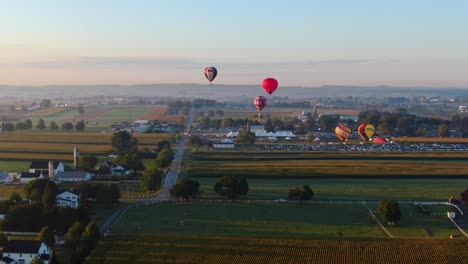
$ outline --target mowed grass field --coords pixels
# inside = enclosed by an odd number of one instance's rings
[[[160,203],[151,205],[135,207],[127,210],[119,220],[113,225],[111,235],[126,235],[152,233],[167,234],[191,234],[204,235],[277,237],[314,238],[340,238],[339,232],[345,237],[385,238],[385,235],[369,215],[367,209],[361,204],[357,205],[321,204],[303,204],[263,203],[258,204],[238,203]]]
[[[229,174],[253,178],[300,177],[310,178],[319,177],[381,177],[385,176],[396,177],[420,177],[437,176],[468,177],[468,155],[464,153],[357,153],[349,152],[345,153],[337,152],[277,152],[255,151],[196,151],[186,158],[186,172],[189,177],[217,177]]]
[[[173,263],[177,264],[188,263],[208,264],[231,263],[245,263],[249,264],[266,263],[308,264],[339,263],[359,264],[366,263],[395,264],[446,263],[464,263],[468,257],[468,244],[461,240],[440,239],[436,240],[418,239],[394,239],[358,241],[341,240],[337,241],[311,240],[284,238],[256,238],[209,236],[148,234],[117,237],[111,240],[101,241],[98,246],[86,260],[85,264],[98,264],[131,263],[140,264]]]
[[[314,199],[319,200],[350,200],[359,201],[387,199],[392,199],[402,201],[445,201],[452,196],[458,198],[460,193],[466,188],[468,188],[468,178],[450,178],[446,179],[434,178],[411,178],[407,179],[401,178],[345,178],[317,178],[313,179],[297,178],[247,178],[249,185],[249,193],[243,198],[248,199],[274,199],[287,198],[289,188],[298,186],[309,185],[314,192]],[[217,178],[209,177],[194,177],[200,183],[202,193],[201,197],[209,199],[221,197],[215,193],[214,188]]]
[[[111,133],[66,132],[56,132],[23,131],[0,134],[0,160],[13,161],[28,161],[42,159],[50,159],[66,161],[73,159],[72,152],[75,147],[80,148],[82,155],[106,155],[106,153],[111,152]],[[174,141],[175,134],[136,134],[134,135],[139,141],[139,146],[141,149],[150,148],[154,148],[156,144],[163,140]]]

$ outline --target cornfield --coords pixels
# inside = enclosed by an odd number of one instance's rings
[[[87,259],[85,263],[89,264],[126,263],[130,262],[134,264],[171,263],[204,263],[208,264],[229,263],[245,263],[249,264],[262,263],[348,263],[352,264],[371,263],[415,264],[420,263],[465,263],[468,258],[468,243],[461,239],[457,240],[426,240],[418,239],[406,240],[402,239],[388,240],[355,241],[343,240],[322,240],[272,239],[259,238],[183,236],[177,235],[146,235],[141,237],[102,241]]]

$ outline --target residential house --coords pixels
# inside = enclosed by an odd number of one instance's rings
[[[7,240],[3,249],[3,256],[0,260],[0,264],[30,264],[32,260],[36,257],[40,258],[43,262],[43,264],[50,264],[51,262],[53,252],[46,244],[40,241],[32,240]]]
[[[71,190],[62,192],[56,196],[57,206],[60,207],[67,207],[78,208],[80,204],[80,200],[81,196],[79,191],[75,190]]]
[[[48,176],[49,174],[49,161],[32,161],[29,170],[30,173],[41,172],[44,176]],[[54,171],[53,175],[55,176],[59,172],[64,172],[65,168],[63,163],[59,161],[52,161],[54,169]]]
[[[43,173],[39,171],[35,172],[32,172],[34,173],[28,172],[24,172],[20,173],[20,183],[25,184],[26,184],[32,181],[37,179],[41,179],[45,178]]]
[[[117,165],[110,161],[107,161],[106,164],[110,169],[110,171],[111,175],[122,176],[127,176],[131,175],[132,171],[130,169],[123,165]]]
[[[91,180],[92,177],[90,173],[86,171],[65,171],[63,172],[58,172],[56,176],[52,179],[55,181],[58,182],[65,182],[82,181],[86,181]]]

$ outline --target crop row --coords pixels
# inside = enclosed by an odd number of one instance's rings
[[[279,239],[245,238],[191,237],[159,235],[146,237],[142,239],[130,240],[105,241],[100,243],[85,263],[91,264],[98,263],[125,263],[131,259],[132,263],[204,263],[208,264],[215,263],[245,263],[249,264],[264,263],[397,263],[464,263],[468,256],[468,244],[463,241],[437,240],[402,240],[350,241],[330,241]]]

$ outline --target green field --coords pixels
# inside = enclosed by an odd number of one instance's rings
[[[271,203],[254,204],[236,203],[160,203],[155,205],[141,206],[130,209],[113,225],[111,235],[126,235],[152,233],[236,236],[258,236],[308,238],[339,238],[339,232],[345,237],[385,238],[385,235],[378,226],[368,215],[366,208],[362,205],[283,204]]]
[[[0,172],[4,171],[7,172],[19,172],[28,171],[29,167],[31,163],[27,161],[1,161],[0,159]]]
[[[392,179],[386,178],[381,179],[369,178],[371,179],[363,178],[348,179],[334,178],[329,179],[321,178],[313,179],[293,178],[271,179],[247,178],[249,185],[249,192],[245,198],[252,199],[272,199],[287,198],[289,188],[297,186],[309,185],[314,192],[314,199],[323,200],[368,200],[391,199],[403,201],[426,200],[437,200],[446,201],[450,196],[459,197],[460,192],[464,190],[468,185],[468,179],[464,178],[459,179],[455,178],[439,179],[435,178],[412,178],[408,179],[396,178]],[[202,193],[202,198],[218,198],[221,197],[214,192],[214,188],[217,178],[206,178],[196,177],[194,179],[200,182]]]

